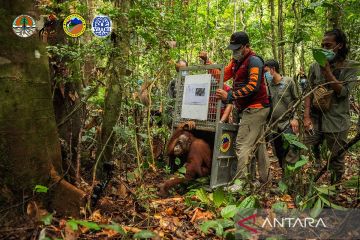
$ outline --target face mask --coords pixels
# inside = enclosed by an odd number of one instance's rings
[[[140,86],[145,82],[141,79],[139,79],[137,82],[138,85]]]
[[[304,78],[300,79],[300,84],[302,88],[305,88],[306,86],[306,80],[307,79]]]
[[[182,71],[181,73],[182,77],[184,77],[188,75],[190,73],[187,71]]]
[[[271,75],[269,71],[268,71],[266,72],[265,73],[265,78],[269,81],[271,82],[273,80],[273,76]]]
[[[333,49],[328,50],[330,49],[323,49],[323,51],[325,54],[326,58],[328,62],[332,62],[335,58],[336,57],[336,53],[334,51],[339,45],[340,44],[336,45]]]
[[[334,51],[332,50],[323,49],[324,52],[327,60],[329,62],[333,61],[336,55]]]
[[[234,50],[233,51],[233,58],[236,60],[240,60],[243,56],[241,51],[241,47],[240,49]]]

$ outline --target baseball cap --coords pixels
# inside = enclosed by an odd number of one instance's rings
[[[230,39],[230,43],[226,49],[235,50],[239,48],[244,45],[248,44],[249,43],[249,39],[248,35],[244,32],[236,32],[232,34]]]

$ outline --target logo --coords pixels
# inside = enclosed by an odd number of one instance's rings
[[[230,149],[231,143],[231,138],[229,134],[228,133],[224,133],[222,136],[221,144],[220,149],[221,152],[225,153]]]
[[[265,217],[265,220],[260,216],[260,222],[256,225],[257,214],[253,214],[249,216],[242,219],[237,222],[238,226],[239,226],[255,234],[259,232],[253,225],[256,227],[261,227],[261,229],[266,229],[273,228],[271,229],[284,228],[294,228],[298,229],[299,228],[316,228],[320,227],[327,228],[326,224],[322,218],[315,219],[311,217],[299,218],[301,217]],[[248,225],[244,223],[251,221],[252,225]],[[262,224],[260,225],[261,220]]]
[[[65,18],[65,19],[63,23],[63,28],[66,34],[72,37],[77,37],[81,36],[84,32],[86,28],[86,23],[84,19],[84,18],[77,14],[72,14]]]
[[[14,19],[12,26],[14,32],[17,36],[22,37],[24,38],[29,37],[35,33],[36,29],[36,23],[34,19],[31,16],[27,15],[21,15],[17,17]]]
[[[112,28],[112,24],[111,20],[108,16],[100,15],[94,18],[92,22],[92,31],[95,36],[102,37],[106,37],[110,35],[111,33]]]
[[[246,222],[250,220],[252,220],[252,223],[255,224],[256,216],[258,215],[254,214],[252,215],[251,215],[245,218],[238,221],[238,225],[254,233],[255,233],[259,232],[254,228],[250,226],[244,224],[246,223],[243,222]]]

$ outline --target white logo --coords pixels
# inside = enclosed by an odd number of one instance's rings
[[[95,35],[99,37],[106,37],[110,35],[111,33],[112,27],[112,23],[110,18],[106,16],[102,15],[99,15],[94,18],[92,22],[92,31],[94,34]]]
[[[263,223],[262,226],[263,229],[266,225],[268,225],[273,228],[280,227],[294,228],[296,226],[304,228],[309,227],[317,228],[319,224],[320,225],[325,228],[327,227],[324,222],[322,218],[319,218],[317,221],[313,218],[307,218],[303,219],[297,218],[283,218],[277,219],[279,218],[274,218],[272,222],[268,217],[267,217]]]

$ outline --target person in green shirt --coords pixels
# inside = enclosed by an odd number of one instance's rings
[[[326,107],[316,104],[322,100],[317,98],[316,91],[305,99],[304,120],[304,126],[306,131],[305,139],[305,143],[310,146],[314,146],[326,140],[328,148],[331,152],[331,157],[336,156],[329,164],[331,171],[331,185],[340,181],[344,172],[344,153],[337,157],[337,152],[346,144],[347,140],[348,131],[350,127],[350,94],[357,78],[357,70],[354,66],[354,62],[346,59],[349,52],[346,36],[343,31],[339,29],[335,29],[325,32],[322,40],[321,47],[327,50],[331,50],[333,54],[328,55],[326,63],[324,67],[315,62],[310,67],[308,76],[309,78],[308,91],[309,91],[320,85],[325,89],[328,97],[321,99],[327,102],[329,107]],[[320,161],[319,153],[316,160]]]
[[[298,99],[299,98],[298,91],[296,84],[292,78],[283,76],[279,72],[279,63],[275,60],[271,59],[271,60],[266,61],[264,65],[265,77],[268,82],[269,91],[271,95],[273,110],[269,120],[270,124],[278,120],[288,109],[292,108]],[[299,131],[299,125],[297,115],[290,113],[281,119],[273,130],[274,131],[271,137],[271,141],[280,165],[284,173],[285,171],[286,163],[295,163],[299,157],[299,153],[297,149],[292,146],[286,147],[284,144],[283,133],[292,134],[297,134]]]

